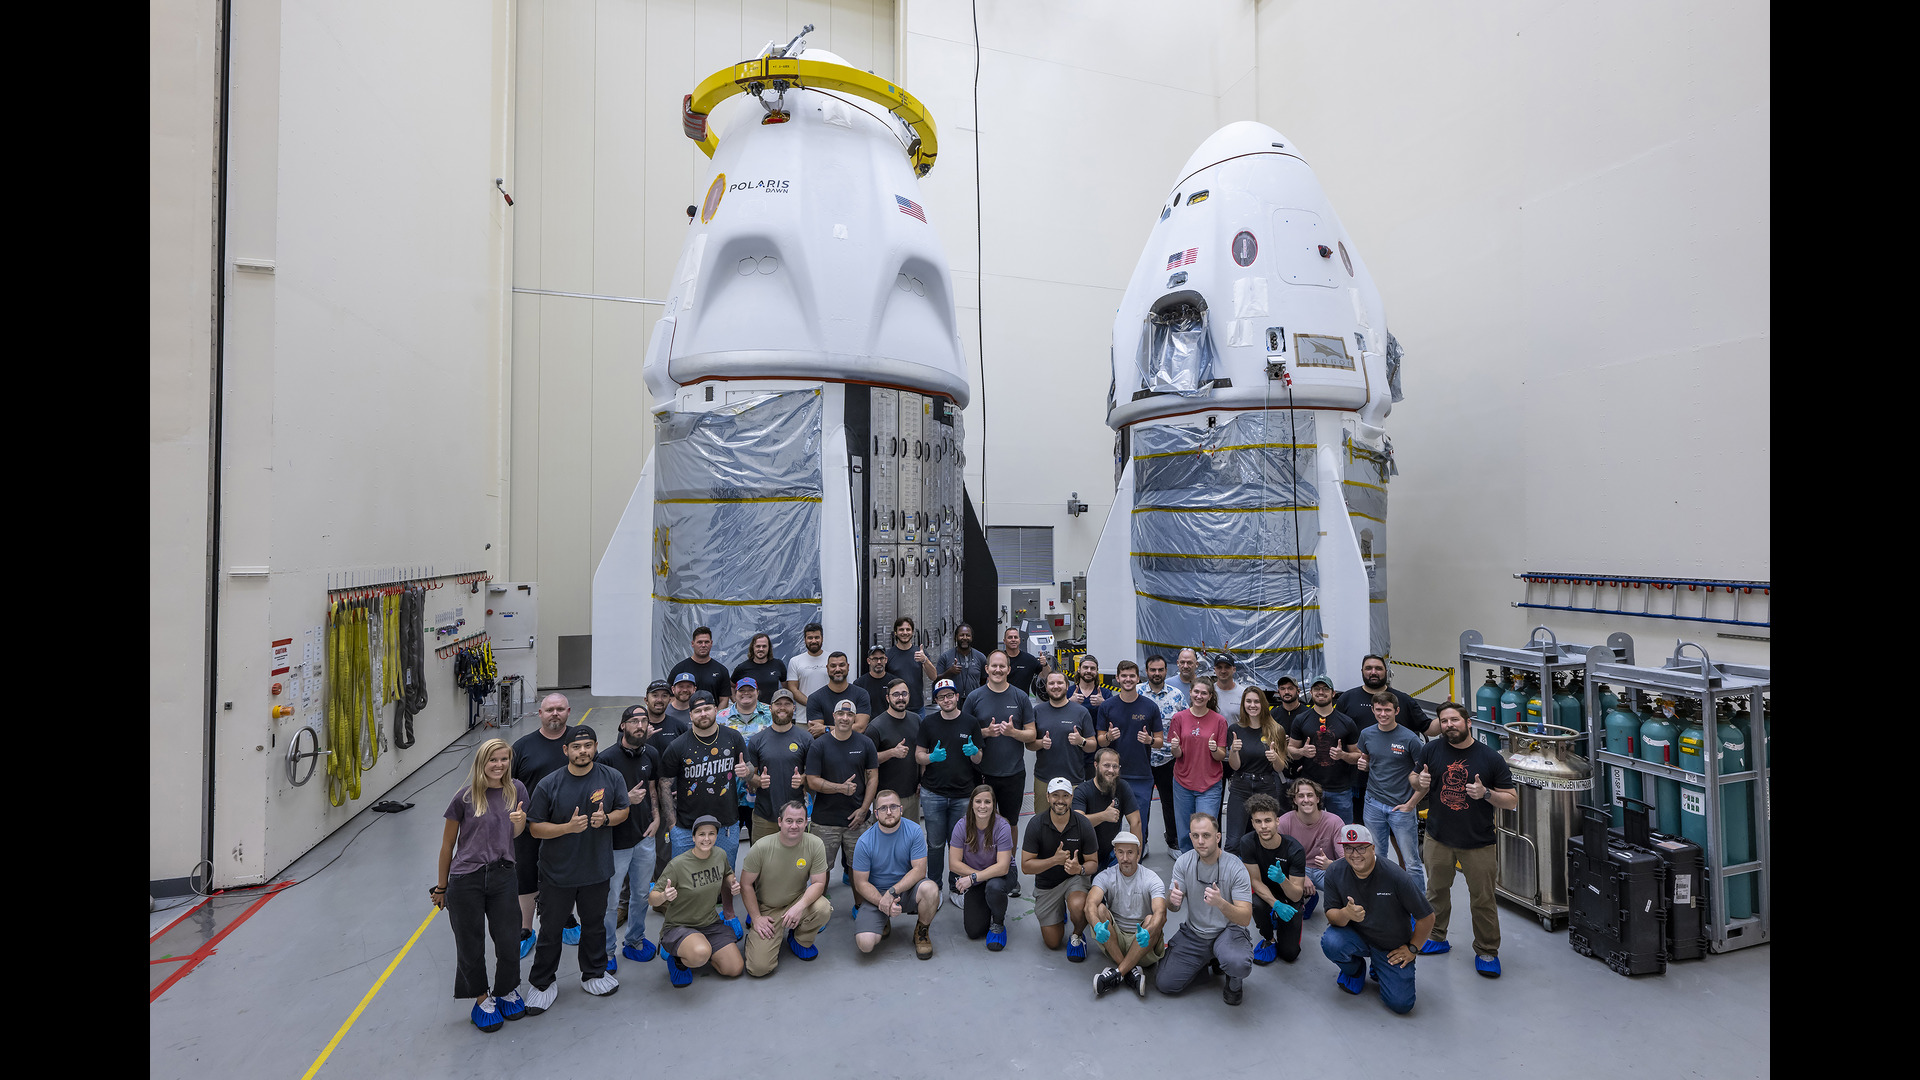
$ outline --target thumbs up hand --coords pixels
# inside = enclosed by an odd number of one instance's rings
[[[1035,744],[1039,749],[1050,749],[1052,745],[1051,735],[1050,732],[1043,735]]]
[[[1213,737],[1209,737],[1207,741],[1207,748],[1210,754],[1219,752],[1219,747],[1217,742]]]
[[[1483,785],[1480,774],[1475,774],[1473,781],[1466,785],[1465,791],[1470,798],[1478,800],[1486,798],[1487,788]]]
[[[804,785],[805,780],[804,773],[797,769],[792,774],[790,780],[790,787],[795,790],[801,789]]]
[[[981,753],[973,742],[970,736],[966,736],[963,740],[961,748],[964,755],[970,758]],[[944,747],[942,747],[942,753],[944,753]]]
[[[1316,758],[1318,752],[1313,742],[1309,739],[1304,743],[1299,752],[1300,756],[1311,758]]]
[[[1366,909],[1350,895],[1347,899],[1346,912],[1350,922],[1363,922],[1366,916]]]
[[[570,818],[567,828],[569,833],[577,833],[585,831],[589,826],[589,818],[582,814],[578,805]]]
[[[1277,769],[1283,767],[1284,763],[1278,745],[1270,745],[1265,752],[1265,756],[1271,765]]]
[[[1367,754],[1363,752],[1358,755],[1356,762],[1358,771],[1365,772],[1368,770],[1369,758]]]
[[[668,878],[663,880],[658,884],[658,889],[665,903],[671,903],[677,899],[677,890],[672,880]]]
[[[772,781],[769,769],[763,766],[756,780],[757,786],[761,789],[766,789],[772,787]]]
[[[606,823],[608,816],[602,807],[596,805],[596,808],[589,817],[589,825],[593,828],[598,828],[603,827]]]
[[[1240,752],[1244,743],[1240,736],[1235,735],[1230,746],[1230,751],[1236,753]]]
[[[1411,776],[1411,782],[1416,791],[1424,793],[1430,788],[1431,780],[1427,766],[1423,766]]]
[[[1137,741],[1143,744],[1151,745],[1152,740],[1152,733],[1143,726],[1136,736]]]
[[[743,757],[736,762],[734,771],[738,778],[744,780],[751,779],[753,775],[752,764]]]
[[[515,830],[521,829],[526,824],[526,816],[523,802],[517,802],[509,815],[510,820]]]
[[[928,759],[929,762],[944,762],[948,754],[946,747],[943,744],[937,745],[935,749],[929,752]]]

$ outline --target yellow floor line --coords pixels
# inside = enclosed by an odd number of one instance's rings
[[[375,982],[304,1075],[302,1080],[311,1080],[324,1064],[330,1055],[389,977],[406,956],[417,940],[442,909],[435,907]]]

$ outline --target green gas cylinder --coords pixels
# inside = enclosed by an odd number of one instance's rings
[[[1474,717],[1476,721],[1487,724],[1498,723],[1501,691],[1493,669],[1487,669],[1486,682],[1477,690],[1474,701]],[[1483,743],[1498,750],[1499,737],[1489,732],[1483,731],[1478,733],[1477,738]]]
[[[1607,713],[1603,718],[1605,747],[1608,751],[1630,757],[1640,757],[1639,745],[1642,720],[1630,708],[1631,690],[1626,701],[1616,699],[1616,707]],[[1616,827],[1624,827],[1624,811],[1620,798],[1642,799],[1642,778],[1631,770],[1609,766],[1609,778],[1614,804],[1612,815]]]
[[[1638,756],[1643,760],[1677,766],[1677,748],[1675,744],[1678,728],[1671,720],[1671,707],[1663,707],[1655,702],[1640,727]],[[1657,777],[1654,785],[1658,832],[1671,836],[1680,835],[1680,790],[1677,781]]]
[[[1499,723],[1503,726],[1520,722],[1525,712],[1525,698],[1520,677],[1516,675],[1511,677],[1509,682],[1499,697]]]

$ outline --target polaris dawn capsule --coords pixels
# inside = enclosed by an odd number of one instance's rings
[[[591,683],[595,694],[636,695],[686,653],[693,628],[709,626],[717,655],[742,657],[756,632],[769,633],[776,657],[801,652],[804,625],[820,621],[831,649],[881,641],[898,615],[912,616],[923,640],[946,641],[961,620],[963,575],[971,571],[992,597],[992,562],[964,492],[961,414],[970,393],[945,256],[917,183],[934,163],[938,142],[933,120],[912,94],[823,50],[798,48],[805,31],[790,43],[712,75],[685,97],[682,126],[713,161],[646,353],[644,377],[654,403],[655,445],[593,578]]]
[[[1364,654],[1388,652],[1386,545],[1387,491],[1395,466],[1383,425],[1400,393],[1400,352],[1369,270],[1299,148],[1267,125],[1242,120],[1220,129],[1194,152],[1168,191],[1114,321],[1108,422],[1116,431],[1116,496],[1088,573],[1088,648],[1098,656],[1136,656],[1229,645],[1247,682],[1271,689],[1281,675],[1356,678]]]

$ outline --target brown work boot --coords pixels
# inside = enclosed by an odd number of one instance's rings
[[[917,923],[914,933],[914,944],[917,957],[922,960],[930,959],[933,954],[933,948],[930,936],[930,928],[927,924]]]

